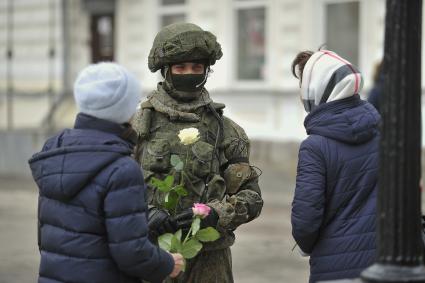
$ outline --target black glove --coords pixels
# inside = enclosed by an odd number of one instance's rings
[[[177,224],[177,229],[182,229],[184,233],[185,232],[187,233],[191,226],[193,219],[193,212],[191,208],[189,208],[177,214],[173,217],[173,221]]]
[[[173,233],[178,230],[176,222],[172,219],[168,212],[165,211],[165,210],[154,207],[153,207],[149,209],[148,216],[148,221],[149,233],[152,238],[156,238],[161,235],[167,233]]]
[[[201,220],[201,228],[205,228],[210,227],[216,228],[219,218],[219,217],[216,211],[215,211],[212,207],[208,216]]]
[[[174,216],[173,219],[177,225],[177,229],[182,229],[183,231],[184,232],[189,230],[191,226],[193,219],[193,213],[192,208],[189,208]],[[213,227],[215,228],[219,219],[219,217],[215,210],[212,207],[208,216],[201,220],[201,228]]]

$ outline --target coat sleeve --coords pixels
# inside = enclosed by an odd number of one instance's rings
[[[292,207],[291,219],[292,227],[292,234],[296,242],[304,253],[311,253],[318,238],[320,230],[324,217],[326,178],[326,165],[322,154],[320,150],[320,139],[315,139],[311,136],[302,143],[299,152],[299,157],[297,170],[296,185]]]
[[[134,160],[125,158],[126,162],[120,165],[109,178],[108,185],[108,192],[104,200],[105,223],[107,232],[110,252],[114,260],[122,271],[128,275],[152,282],[162,282],[172,271],[174,266],[174,262],[172,258],[168,253],[151,243],[148,238],[147,211],[147,206],[145,202],[145,188],[143,177],[137,164]]]
[[[226,168],[223,173],[226,185],[226,193],[224,199],[211,200],[208,204],[213,207],[219,216],[218,228],[225,230],[235,230],[238,226],[251,221],[260,215],[263,205],[263,201],[259,184],[259,177],[255,169],[249,164],[250,148],[250,142],[244,130],[234,122],[228,118],[224,117],[224,141],[222,146],[224,157],[227,163]]]

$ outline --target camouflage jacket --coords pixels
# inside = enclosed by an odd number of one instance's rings
[[[172,155],[178,155],[180,159],[185,161],[185,172],[184,185],[189,194],[185,197],[181,198],[177,208],[177,212],[191,207],[194,203],[201,202],[207,204],[217,212],[219,219],[216,229],[220,232],[222,237],[215,242],[205,245],[204,250],[214,250],[231,246],[234,241],[233,231],[240,225],[248,222],[259,216],[263,205],[257,172],[249,163],[249,140],[242,128],[230,119],[222,115],[224,105],[213,102],[209,97],[208,92],[204,89],[199,100],[189,103],[179,103],[168,95],[159,82],[158,87],[141,106],[133,122],[133,126],[139,135],[139,139],[134,156],[141,164],[148,189],[148,205],[160,207],[164,201],[164,193],[149,185],[152,177],[163,179],[168,175],[174,175],[176,183],[183,177],[171,166],[170,160]],[[191,127],[196,128],[200,131],[200,140],[192,145],[183,145],[178,138],[179,131]]]

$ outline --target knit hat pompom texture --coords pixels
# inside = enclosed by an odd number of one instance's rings
[[[361,73],[351,63],[329,50],[321,50],[314,53],[308,60],[303,71],[301,87],[301,94],[306,112],[310,112],[320,105],[324,103],[342,99],[358,94],[362,90],[363,84],[363,79]]]
[[[115,63],[107,62],[103,62],[90,65],[81,71],[74,84],[74,97],[80,113],[84,113],[102,119],[114,122],[121,124],[129,121],[132,116],[136,113],[137,106],[141,95],[141,88],[137,78],[123,67]]]

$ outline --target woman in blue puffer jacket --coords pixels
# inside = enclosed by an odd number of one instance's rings
[[[293,236],[302,252],[310,256],[310,282],[359,277],[361,271],[374,262],[376,246],[376,206],[379,138],[378,127],[380,117],[375,108],[369,103],[360,99],[359,94],[363,83],[362,76],[353,65],[333,52],[325,50],[315,52],[307,51],[299,53],[292,64],[293,75],[300,79],[302,101],[308,114],[304,123],[308,136],[302,143],[300,147],[295,191],[291,217]]]
[[[74,86],[74,96],[80,112],[77,116],[74,128],[65,130],[46,142],[41,152],[34,155],[29,161],[33,176],[39,188],[38,236],[41,256],[38,283],[64,282],[85,283],[135,283],[144,280],[151,282],[162,282],[167,275],[177,276],[183,263],[181,255],[172,255],[151,243],[148,238],[147,207],[145,200],[145,187],[142,174],[138,165],[131,157],[132,150],[135,143],[135,134],[128,122],[136,111],[141,90],[135,77],[119,65],[111,63],[102,63],[90,66],[81,72]]]

